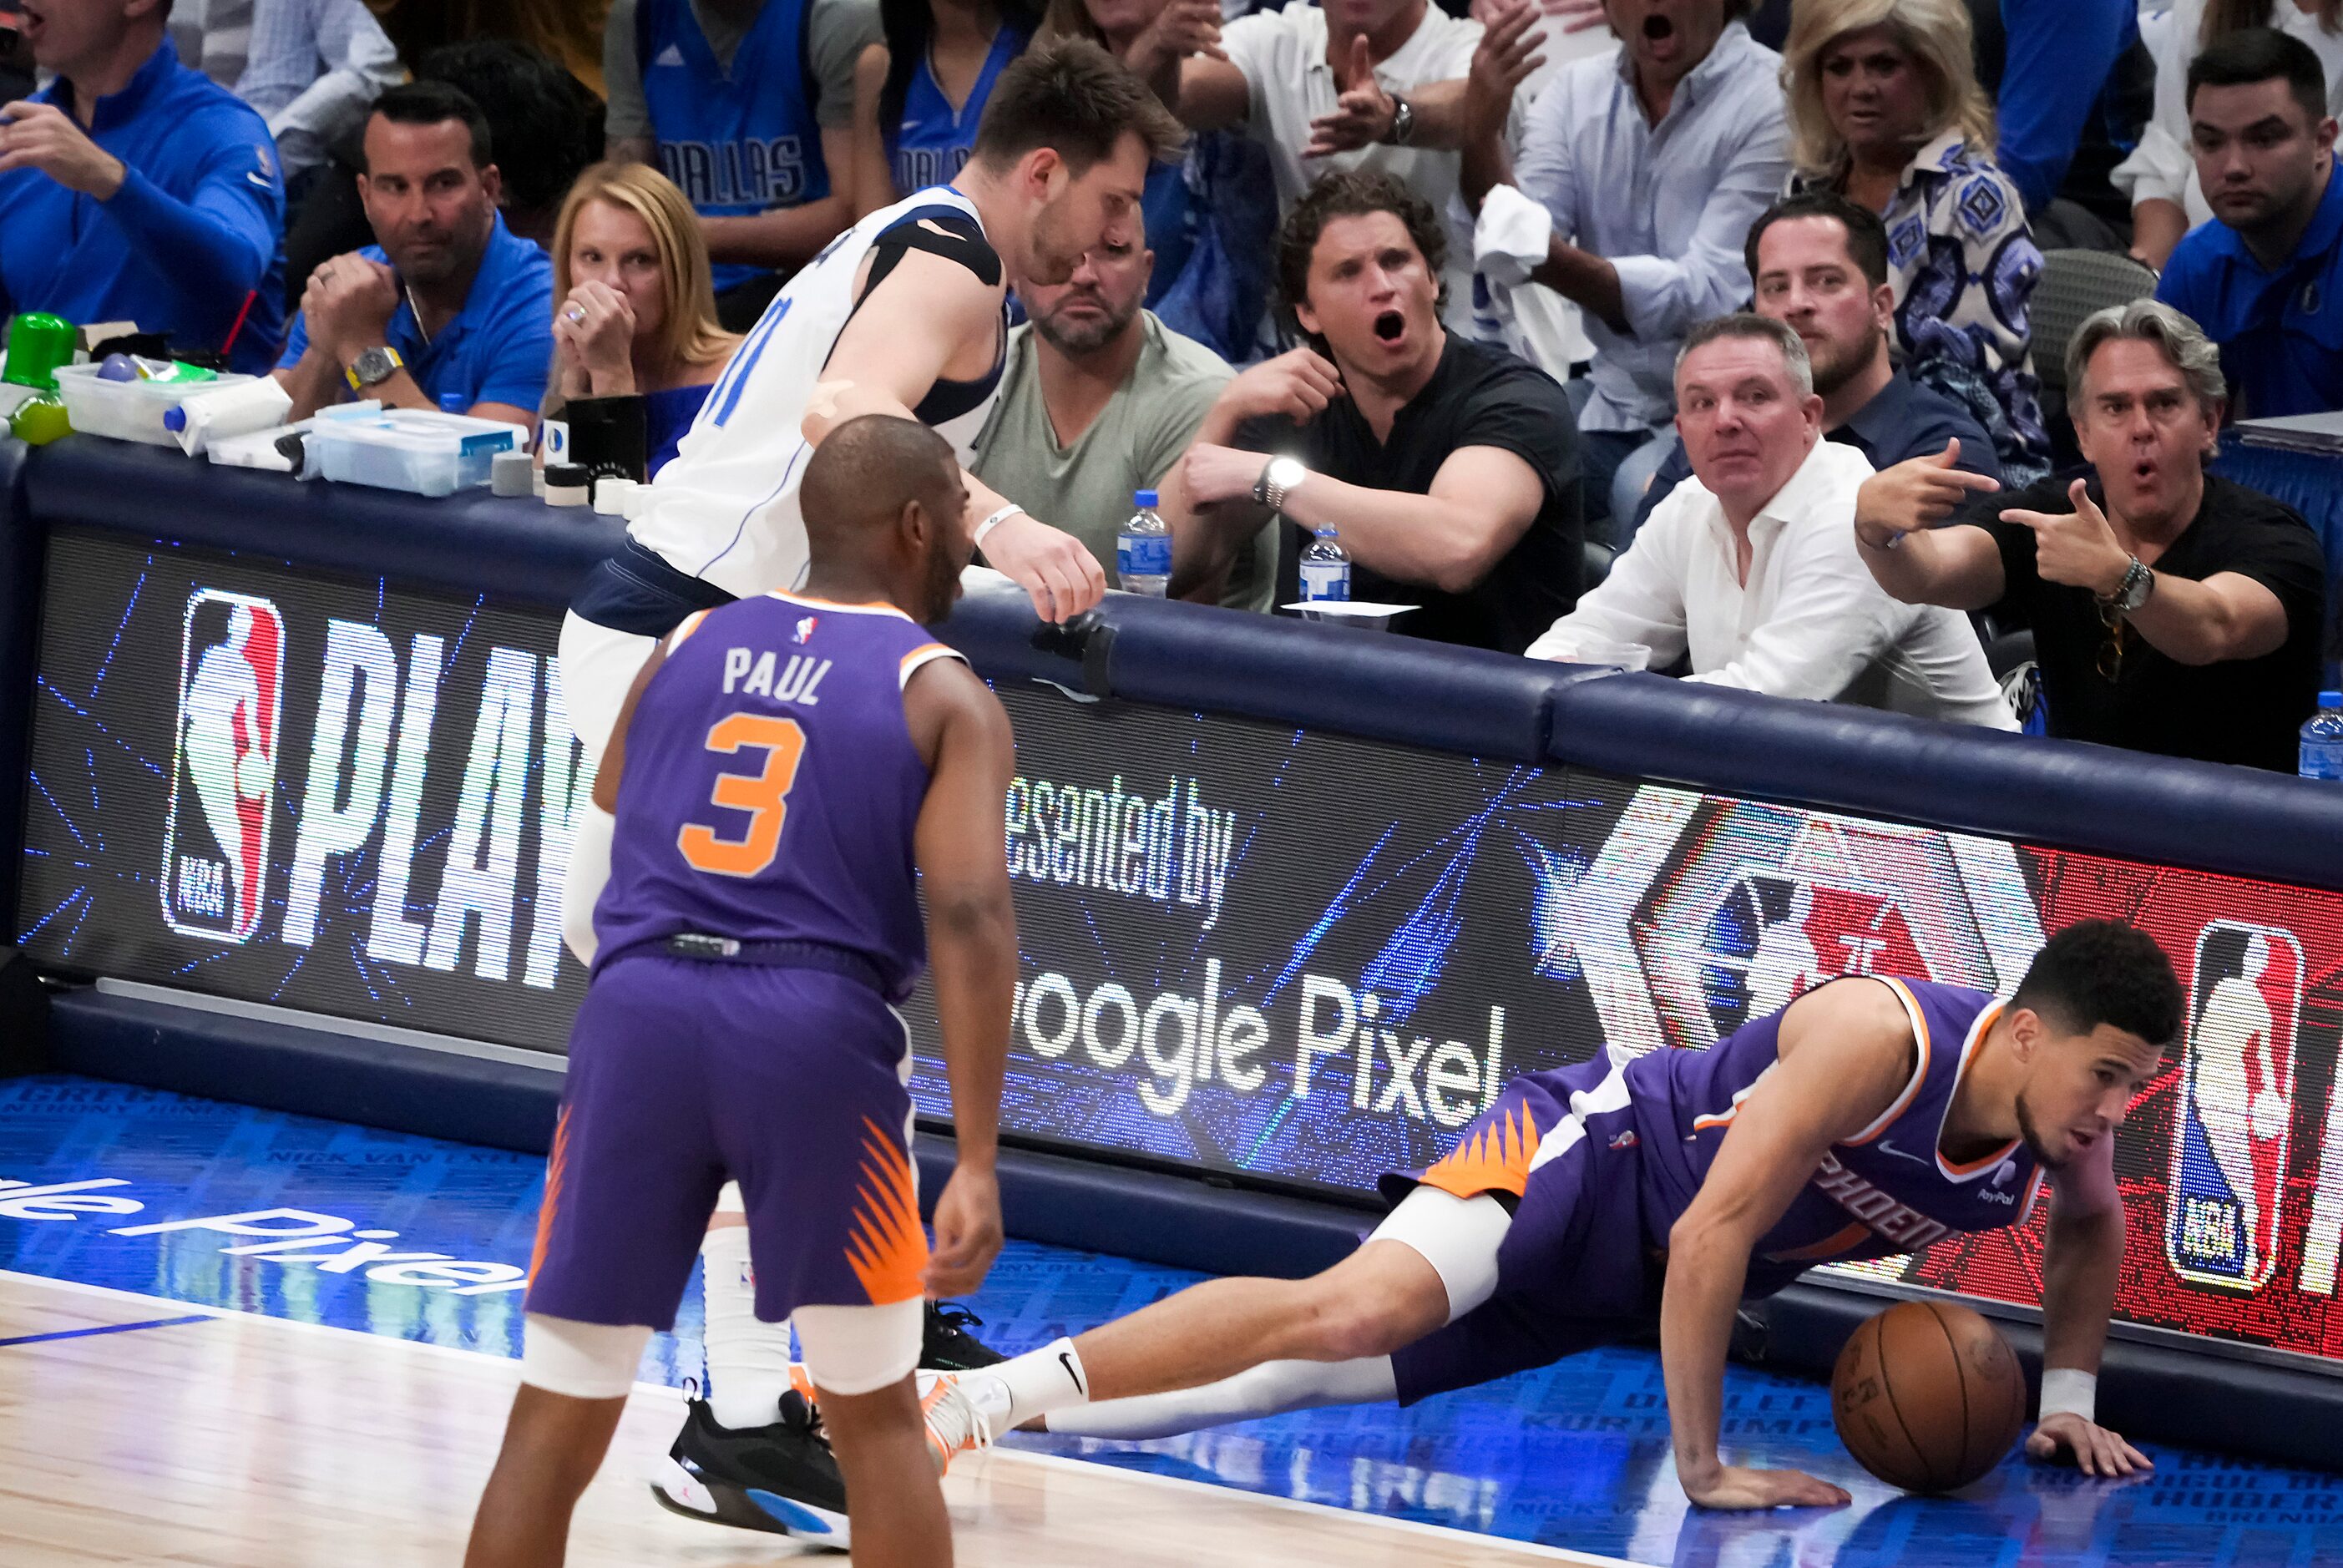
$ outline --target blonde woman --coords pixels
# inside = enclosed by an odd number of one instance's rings
[[[1827,187],[1881,215],[1888,233],[1897,350],[1910,377],[1968,407],[1992,437],[2006,478],[2027,484],[2048,471],[2050,447],[2030,362],[2029,302],[2043,266],[2016,187],[1993,159],[1995,130],[1989,104],[1973,72],[1971,24],[1964,0],[1797,0],[1782,68],[1794,140],[1792,190]]]
[[[2187,70],[2198,53],[2222,35],[2248,27],[2271,27],[2302,41],[2318,55],[2325,74],[2329,114],[2343,114],[2343,0],[2175,0],[2156,44],[2156,83],[2152,114],[2136,150],[2111,172],[2111,181],[2132,203],[2134,230],[2132,256],[2160,272],[2184,233],[2213,216],[2202,193],[2190,149],[2191,136],[2186,103]]]
[[[553,367],[546,410],[549,416],[572,398],[639,397],[644,401],[649,474],[669,460],[740,340],[717,326],[709,258],[693,210],[680,191],[659,171],[642,164],[605,162],[582,172],[558,212],[553,248],[555,308]]]

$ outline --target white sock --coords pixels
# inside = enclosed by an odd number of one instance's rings
[[[971,1375],[962,1376],[960,1387],[991,1424],[994,1438],[1037,1417],[1089,1402],[1089,1380],[1071,1339],[1061,1338],[1049,1345]]]
[[[1063,1434],[1133,1441],[1172,1436],[1226,1423],[1324,1405],[1381,1402],[1397,1398],[1391,1358],[1374,1357],[1332,1363],[1298,1361],[1272,1362],[1212,1383],[1165,1393],[1086,1403],[1049,1415],[1049,1430]]]
[[[749,1231],[744,1226],[729,1225],[709,1231],[700,1249],[705,1266],[705,1351],[711,1412],[719,1425],[734,1429],[765,1426],[778,1419],[780,1396],[790,1389],[791,1347],[789,1322],[767,1323],[756,1318]]]

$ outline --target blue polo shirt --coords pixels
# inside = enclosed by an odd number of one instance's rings
[[[2237,417],[2265,417],[2343,409],[2343,181],[2330,173],[2320,204],[2291,257],[2274,269],[2264,270],[2237,231],[2215,218],[2190,231],[2176,248],[2160,279],[2156,297],[2192,317],[2219,346]]]
[[[262,373],[275,362],[283,326],[283,187],[272,138],[261,116],[180,60],[167,38],[120,93],[98,98],[88,135],[126,166],[125,184],[106,201],[66,188],[35,168],[0,174],[0,314],[40,309],[82,324],[128,319],[186,349],[219,350],[249,297],[252,303],[229,354],[235,369]],[[74,113],[73,85],[61,78],[34,99]]]
[[[409,304],[403,298],[387,325],[387,343],[402,357],[413,379],[436,406],[449,394],[460,395],[466,410],[482,402],[498,402],[534,410],[541,406],[547,388],[552,349],[552,269],[549,256],[535,242],[511,234],[499,213],[461,310],[427,344]],[[309,346],[305,318],[297,312],[279,367],[292,367]],[[389,265],[384,249],[370,245],[357,253],[363,258]]]

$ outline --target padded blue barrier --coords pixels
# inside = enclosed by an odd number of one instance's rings
[[[1787,701],[1638,673],[1579,682],[1556,696],[1553,758],[1608,772],[2064,848],[2329,889],[2343,889],[2343,790],[2256,769],[2148,756],[2091,745],[1948,726],[1828,703]]]
[[[176,450],[77,436],[34,452],[26,467],[25,498],[37,528],[96,528],[228,550],[256,553],[363,577],[384,576],[467,594],[487,591],[527,601],[565,607],[580,578],[623,538],[623,524],[584,508],[551,508],[531,498],[499,499],[478,489],[435,500],[361,486],[328,482],[296,483],[286,476],[192,461]]]

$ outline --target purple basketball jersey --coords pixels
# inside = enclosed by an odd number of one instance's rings
[[[2020,1140],[1964,1164],[1948,1161],[1939,1146],[1943,1125],[1964,1070],[2004,1005],[1986,992],[1940,984],[1877,978],[1896,993],[1909,1015],[1917,1046],[1914,1073],[1896,1101],[1869,1126],[1835,1146],[1781,1219],[1753,1248],[1747,1294],[1767,1295],[1815,1264],[1870,1259],[1916,1251],[1951,1232],[1984,1231],[2026,1221],[2041,1177],[2033,1156]],[[1709,1050],[1659,1050],[1638,1060],[1628,1071],[1641,1131],[1644,1190],[1662,1235],[1692,1200],[1748,1093],[1777,1060],[1779,1012],[1747,1023]]]
[[[900,610],[773,593],[706,611],[678,628],[666,661],[643,691],[626,739],[608,880],[593,917],[602,955],[687,931],[748,940],[792,940],[822,944],[862,957],[877,970],[891,1000],[908,995],[926,960],[916,884],[912,839],[930,779],[907,728],[901,694],[912,673],[933,658],[957,657]]]

